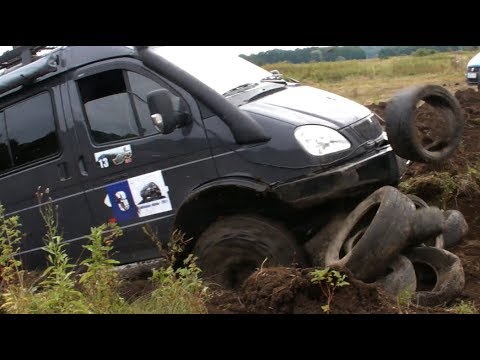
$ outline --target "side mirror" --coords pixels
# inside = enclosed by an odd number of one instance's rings
[[[171,134],[177,127],[181,127],[187,125],[190,119],[188,112],[184,110],[183,100],[175,96],[167,89],[160,89],[150,92],[147,96],[147,102],[154,125],[161,134]]]

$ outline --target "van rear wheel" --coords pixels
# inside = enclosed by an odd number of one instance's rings
[[[194,249],[194,254],[197,258],[197,263],[201,270],[203,278],[228,288],[239,288],[250,274],[260,267],[305,265],[305,255],[302,248],[298,245],[293,235],[282,225],[274,221],[255,215],[235,215],[218,220],[208,227],[199,238]]]

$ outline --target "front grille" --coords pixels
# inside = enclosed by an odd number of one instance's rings
[[[367,118],[360,121],[356,123],[352,126],[355,131],[362,137],[366,140],[371,140],[376,139],[382,135],[382,128],[380,124],[376,115],[372,115]]]
[[[480,68],[480,66],[471,66],[467,68],[468,72],[479,72]]]

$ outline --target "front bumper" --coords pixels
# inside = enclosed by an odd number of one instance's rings
[[[328,200],[349,196],[369,191],[372,191],[381,186],[388,185],[396,185],[400,179],[401,173],[400,164],[401,160],[396,156],[391,147],[388,145],[360,157],[345,165],[320,173],[313,173],[296,180],[274,186],[272,189],[280,199],[292,205],[297,208],[303,208],[320,204]]]

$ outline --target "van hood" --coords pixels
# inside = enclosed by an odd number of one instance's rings
[[[294,85],[288,86],[283,90],[265,96],[241,106],[240,109],[253,113],[259,114],[290,123],[296,126],[308,124],[317,124],[327,126],[335,129],[339,129],[349,125],[368,116],[371,112],[368,108],[355,102],[335,94],[312,87]]]

